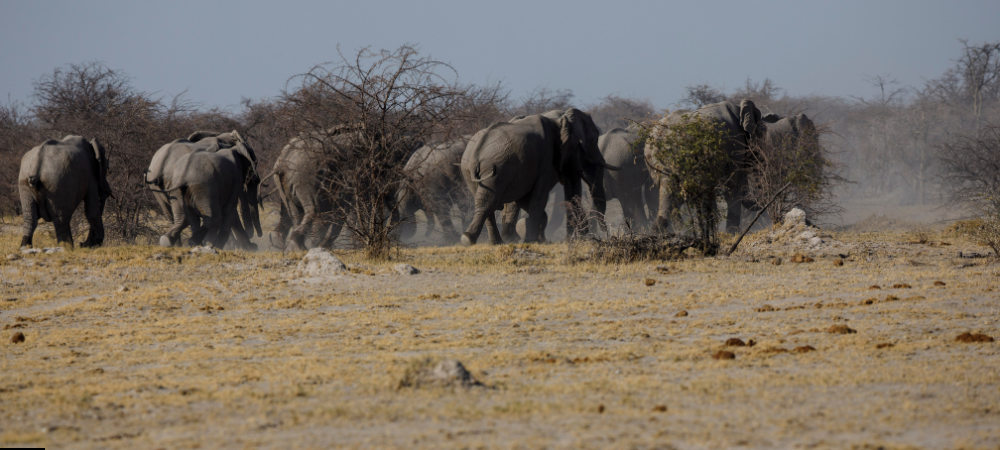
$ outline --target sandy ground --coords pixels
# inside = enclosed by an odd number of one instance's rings
[[[840,251],[805,251],[815,262],[792,264],[788,250],[748,249],[733,257],[613,265],[565,261],[566,244],[405,249],[396,261],[374,264],[347,250],[334,252],[353,267],[349,275],[301,278],[294,270],[303,253],[239,252],[192,256],[184,250],[136,246],[35,255],[0,262],[0,445],[63,448],[622,448],[634,449],[787,448],[1000,448],[1000,342],[962,343],[955,338],[966,331],[1000,338],[1000,266],[987,259],[957,258],[958,251],[985,251],[960,238],[935,232],[924,245],[903,233],[838,233],[831,237],[851,249],[839,267]],[[407,368],[423,358],[460,360],[484,386],[468,388],[399,387]],[[0,237],[0,255],[18,254],[16,230],[6,227]],[[401,261],[423,270],[407,277],[391,271]],[[726,346],[731,337],[756,343],[752,346]],[[42,232],[35,239],[41,248],[55,244]],[[833,326],[847,326],[853,333],[828,333]],[[719,351],[731,351],[735,359],[714,359]],[[24,343],[10,342],[16,332],[24,333]],[[585,245],[573,251],[585,257]]]

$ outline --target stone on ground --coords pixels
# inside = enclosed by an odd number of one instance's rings
[[[414,275],[420,273],[420,271],[411,265],[407,264],[398,264],[394,266],[394,270],[401,275]]]
[[[297,269],[302,275],[315,277],[339,275],[347,272],[347,266],[327,249],[321,247],[317,247],[308,251],[308,252],[298,264]]]

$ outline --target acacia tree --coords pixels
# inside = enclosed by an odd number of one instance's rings
[[[424,142],[448,140],[455,135],[461,122],[472,118],[468,106],[473,87],[460,84],[453,68],[447,64],[419,54],[416,48],[405,45],[397,49],[374,51],[367,47],[349,56],[339,51],[339,61],[316,66],[306,73],[292,77],[300,83],[295,89],[285,91],[282,97],[286,105],[286,113],[302,136],[312,140],[318,164],[324,168],[318,181],[328,196],[336,200],[334,210],[324,219],[340,221],[351,233],[356,245],[364,248],[367,256],[373,259],[387,259],[399,244],[393,231],[403,220],[395,212],[394,195],[407,178],[404,168],[408,157]],[[344,145],[345,135],[350,140]]]

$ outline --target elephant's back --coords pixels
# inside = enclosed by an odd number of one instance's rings
[[[32,149],[23,157],[18,180],[26,180],[30,177],[37,177],[37,182],[47,191],[64,191],[77,190],[82,197],[89,185],[90,178],[95,172],[92,166],[94,157],[78,146],[59,143],[51,141]]]
[[[150,163],[146,180],[149,182],[161,181],[163,188],[170,188],[174,168],[177,162],[183,157],[193,152],[192,148],[186,144],[187,140],[176,140],[161,147],[154,155]]]

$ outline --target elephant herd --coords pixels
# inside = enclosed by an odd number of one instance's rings
[[[525,242],[542,241],[550,221],[546,208],[554,195],[557,205],[549,208],[556,226],[565,215],[566,236],[587,234],[592,219],[603,229],[607,200],[619,199],[624,218],[635,227],[667,228],[676,201],[665,191],[665,172],[634,132],[618,128],[602,133],[588,113],[571,108],[494,123],[485,129],[449,142],[417,146],[405,155],[406,184],[387,203],[393,207],[402,239],[415,235],[414,213],[423,210],[429,233],[435,222],[441,225],[446,242],[475,245],[485,225],[492,245],[523,236]],[[172,226],[160,239],[160,246],[181,245],[181,231],[192,228],[188,246],[209,243],[221,249],[233,235],[237,248],[256,249],[250,238],[263,235],[259,218],[261,180],[256,152],[239,132],[198,132],[160,147],[155,153],[143,180]],[[101,219],[106,199],[113,194],[107,181],[108,159],[99,141],[69,135],[61,141],[48,140],[23,156],[18,181],[24,219],[22,247],[30,247],[39,217],[54,224],[58,242],[72,244],[69,219],[82,201],[91,232],[81,246],[100,246],[105,234]],[[320,133],[304,133],[291,140],[281,151],[269,176],[280,199],[279,223],[266,239],[273,247],[295,249],[332,246],[342,227],[330,214],[347,200],[334,196],[320,186],[321,172],[330,169],[326,152],[336,152],[358,143],[360,130],[343,125]],[[815,129],[805,114],[784,119],[772,114],[763,117],[751,100],[720,102],[692,111],[674,112],[659,121],[668,126],[690,113],[712,120],[725,134],[724,145],[734,164],[725,199],[728,205],[726,228],[732,230],[739,226],[741,209],[754,207],[743,200],[747,187],[745,151],[756,143],[798,136]],[[458,209],[462,231],[459,235],[452,221],[454,209]],[[582,207],[585,194],[589,196],[593,212]],[[520,224],[517,218],[523,209],[527,216]]]

